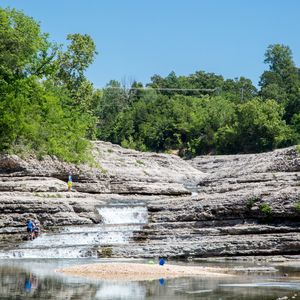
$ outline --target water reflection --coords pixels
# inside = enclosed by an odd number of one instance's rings
[[[95,296],[95,299],[122,299],[126,300],[137,299],[145,299],[146,293],[144,287],[137,282],[131,282],[130,284],[122,282],[115,283],[105,282],[101,284],[101,285],[98,289]]]
[[[274,300],[280,297],[286,296],[292,299],[300,300],[300,280],[295,278],[300,275],[299,269],[290,269],[286,268],[282,269],[276,274],[257,274],[249,276],[239,276],[230,278],[226,277],[220,278],[203,278],[199,277],[170,279],[162,278],[158,280],[133,282],[108,282],[86,279],[78,277],[71,277],[56,273],[52,270],[68,265],[78,263],[78,261],[66,260],[36,261],[38,260],[13,260],[9,261],[0,261],[0,299],[6,300],[21,299],[68,299],[72,300],[87,299],[101,299],[105,300],[118,299],[130,300],[139,299],[149,299],[195,300],[193,299],[224,300],[234,299],[245,300]],[[282,277],[282,273],[289,273],[289,278]]]
[[[38,284],[38,280],[37,276],[33,275],[30,271],[28,274],[26,274],[24,287],[26,292],[30,292],[35,289],[37,288]]]

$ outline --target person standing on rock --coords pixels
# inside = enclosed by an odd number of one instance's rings
[[[39,236],[40,236],[41,232],[40,226],[40,222],[37,220],[36,220],[32,223],[34,224],[33,233],[33,237],[36,238]]]
[[[72,176],[73,175],[69,174],[68,179],[68,192],[71,192],[72,190],[73,183],[72,180]]]
[[[34,225],[32,221],[33,220],[27,220],[26,224],[27,226],[27,230],[29,239],[32,240],[33,238],[33,233]]]

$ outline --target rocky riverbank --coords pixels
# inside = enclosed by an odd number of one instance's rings
[[[77,253],[82,256],[97,255],[103,257],[148,257],[163,256],[177,258],[217,256],[295,254],[300,254],[300,159],[295,148],[288,148],[260,154],[221,156],[199,156],[190,161],[185,161],[174,155],[150,153],[142,153],[103,142],[94,142],[93,154],[95,158],[93,165],[83,165],[77,166],[63,163],[54,158],[47,157],[40,161],[33,157],[23,159],[17,156],[0,155],[0,248],[2,255],[15,249],[24,249],[18,252],[21,257],[24,251],[32,251],[35,246],[36,254],[48,247],[71,247],[75,244],[85,248]],[[105,217],[99,208],[114,205],[126,207],[145,207],[147,214],[146,221],[127,235],[126,242],[111,242],[103,238],[101,231],[107,230]],[[46,231],[43,243],[30,244],[21,241],[25,231],[24,225],[27,218],[38,219]],[[74,181],[74,192],[68,194],[66,181],[70,172]],[[119,225],[115,225],[110,222],[110,228],[116,231]],[[81,239],[81,244],[73,241],[77,238]],[[93,235],[90,240],[82,236]],[[57,257],[62,252],[57,251]]]

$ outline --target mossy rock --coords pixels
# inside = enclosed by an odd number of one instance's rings
[[[99,257],[106,258],[110,258],[112,255],[112,248],[110,247],[100,247],[97,251],[97,256]]]

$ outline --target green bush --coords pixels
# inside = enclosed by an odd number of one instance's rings
[[[264,202],[261,206],[260,204],[260,209],[261,213],[265,215],[266,216],[271,216],[272,212],[272,209],[269,204],[265,203]]]

